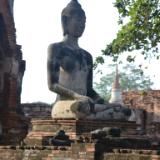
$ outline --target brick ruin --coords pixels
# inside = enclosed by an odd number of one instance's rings
[[[123,94],[124,103],[130,107],[139,109],[143,112],[141,119],[142,125],[146,130],[145,135],[136,135],[136,126],[134,123],[118,122],[97,122],[87,121],[65,120],[52,120],[50,116],[51,106],[43,103],[27,104],[21,104],[21,93],[22,81],[25,69],[25,62],[22,57],[21,46],[16,43],[16,32],[13,14],[13,0],[0,0],[0,159],[5,160],[27,159],[34,160],[34,159],[45,160],[61,159],[80,160],[84,159],[91,160],[106,160],[119,159],[136,160],[140,159],[157,160],[159,159],[159,150],[160,146],[159,139],[160,105],[159,107],[160,91],[138,92],[129,92]],[[75,138],[71,146],[57,146],[49,145],[50,141],[46,142],[46,135],[51,136],[56,130],[65,129],[74,136],[76,132],[83,137]],[[96,129],[101,126],[115,126],[115,124],[123,128],[126,133],[131,133],[127,137],[125,133],[123,137],[105,137],[104,135],[100,135],[100,137],[93,139],[90,134],[91,129]],[[30,145],[25,144],[23,140],[27,140],[31,141]],[[152,140],[158,141],[155,145]],[[37,144],[42,140],[43,140],[42,144]],[[148,135],[154,135],[153,137],[147,136]],[[38,143],[34,143],[36,140]]]
[[[153,137],[153,136],[156,136],[158,139],[160,136],[160,125],[159,127],[160,121],[160,103],[159,105],[160,97],[160,90],[151,90],[149,91],[135,91],[123,92],[123,100],[124,104],[130,108],[138,110],[138,112],[134,113],[138,115],[136,115],[137,123],[145,130],[145,134],[147,134]],[[50,117],[51,109],[51,105],[49,105],[42,103],[35,103],[29,104],[25,103],[27,104],[22,104],[22,108],[25,115],[30,118],[43,118]]]
[[[153,136],[153,133],[158,139],[160,136],[160,102],[159,104],[160,98],[160,90],[152,90],[148,91],[136,91],[124,92],[123,95],[123,100],[124,104],[130,107],[131,108],[137,109],[141,110],[141,115],[140,119],[142,126],[146,131],[146,134],[149,134]]]
[[[13,137],[18,134],[20,139],[24,138],[23,132],[24,133],[25,133],[26,127],[23,117],[21,116],[20,103],[20,99],[22,80],[25,69],[25,62],[22,58],[21,46],[16,44],[15,26],[14,24],[13,13],[12,8],[13,10],[13,1],[0,0],[0,113],[1,135],[1,141],[4,141],[4,143],[18,143],[19,140],[15,138],[13,141]]]

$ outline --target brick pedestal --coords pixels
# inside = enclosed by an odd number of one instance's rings
[[[60,130],[64,130],[69,137],[74,140],[78,138],[80,136],[85,136],[89,137],[90,136],[90,132],[94,130],[99,129],[106,127],[117,127],[122,129],[122,134],[123,136],[130,135],[134,135],[136,132],[137,125],[133,122],[123,121],[114,121],[116,120],[108,121],[102,121],[80,120],[76,120],[58,119],[54,120],[50,119],[33,119],[31,122],[32,125],[29,130],[30,130],[25,141],[27,144],[32,145],[36,144],[38,145],[42,145],[42,141],[47,137],[53,136]]]

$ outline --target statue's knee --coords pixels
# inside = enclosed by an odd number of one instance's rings
[[[90,113],[90,106],[87,102],[83,101],[77,101],[71,105],[71,110],[75,113],[82,113],[86,114],[86,115]]]

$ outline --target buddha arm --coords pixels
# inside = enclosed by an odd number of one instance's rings
[[[93,89],[93,62],[92,57],[89,53],[88,56],[88,65],[92,67],[89,68],[88,78],[87,76],[88,80],[87,78],[87,96],[93,99],[94,101],[94,103],[102,104],[105,103],[103,98],[101,98],[99,94]]]
[[[50,85],[49,89],[54,92],[60,95],[68,98],[69,99],[80,99],[81,95],[80,95],[73,91],[68,89],[57,83],[53,83],[55,84]]]

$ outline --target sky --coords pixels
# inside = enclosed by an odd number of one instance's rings
[[[71,1],[69,0],[15,0],[14,5],[14,16],[16,29],[17,39],[18,44],[22,45],[23,59],[26,60],[26,69],[23,80],[22,91],[21,97],[22,103],[29,102],[42,102],[53,103],[55,99],[55,93],[49,91],[47,84],[47,71],[46,67],[47,57],[47,48],[50,43],[60,42],[63,38],[61,26],[61,12],[64,7]],[[86,28],[82,36],[79,40],[79,45],[83,48],[88,51],[92,54],[93,58],[101,54],[101,50],[105,48],[107,44],[108,44],[115,38],[118,31],[119,27],[117,23],[118,19],[118,14],[116,8],[113,7],[114,0],[79,0],[82,6],[85,11],[87,19],[86,22]],[[155,87],[156,89],[160,88],[160,83],[159,85],[158,80],[160,77],[157,71],[156,66],[159,62],[153,61],[154,65],[149,64],[150,68],[147,72],[152,76],[155,83]],[[105,65],[102,68],[104,73],[106,73],[107,69]],[[143,60],[139,57],[139,64]],[[107,60],[106,63],[111,63],[110,59]]]

